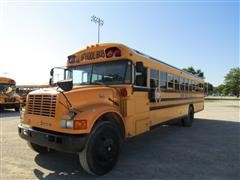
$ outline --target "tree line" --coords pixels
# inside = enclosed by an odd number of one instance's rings
[[[209,82],[205,82],[204,86],[205,92],[205,94],[210,95],[230,96],[235,96],[239,97],[240,93],[240,68],[238,67],[237,67],[230,69],[230,70],[226,75],[224,81],[224,83],[219,85],[220,86],[215,87],[210,83]],[[184,70],[200,77],[204,79],[205,79],[204,72],[200,69],[194,69],[191,65],[190,67],[184,68],[182,69]]]

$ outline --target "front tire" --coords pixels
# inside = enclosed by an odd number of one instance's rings
[[[35,144],[31,142],[28,142],[28,146],[34,151],[40,154],[44,154],[49,152],[49,149],[46,147]]]
[[[186,117],[182,119],[182,125],[185,126],[189,127],[192,126],[194,118],[194,111],[193,106],[189,106],[188,111],[188,113]]]
[[[96,125],[91,133],[83,150],[79,154],[79,159],[82,166],[84,170],[91,174],[96,175],[103,175],[107,173],[112,170],[116,163],[118,159],[119,150],[120,146],[120,133],[117,127],[114,123],[106,121],[103,121]]]

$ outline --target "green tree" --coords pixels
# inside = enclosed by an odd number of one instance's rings
[[[225,82],[225,87],[224,89],[227,94],[232,94],[238,97],[239,97],[240,93],[240,68],[238,67],[234,68],[233,67],[225,77],[224,84]]]
[[[191,67],[183,68],[183,70],[198,76],[204,79],[205,79],[204,74],[201,69],[196,69],[195,71],[194,67],[190,66]]]
[[[204,93],[208,95],[211,95],[213,93],[214,89],[213,85],[211,83],[207,82],[205,82],[204,85]]]
[[[214,87],[213,92],[218,95],[226,95],[225,89],[225,85],[223,84],[218,85],[220,86]]]

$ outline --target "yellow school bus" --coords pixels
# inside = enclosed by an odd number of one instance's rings
[[[14,80],[6,77],[0,77],[0,109],[8,109],[13,108],[16,110],[14,111],[19,111],[20,105],[20,97],[17,93],[16,95],[16,84]]]
[[[52,149],[61,151],[78,153],[80,162],[84,170],[95,175],[102,175],[112,170],[117,161],[119,152],[120,145],[123,139],[135,136],[148,131],[155,125],[174,119],[179,118],[184,126],[192,126],[195,113],[204,109],[203,79],[186,72],[138,51],[121,44],[108,43],[89,46],[84,49],[69,56],[66,67],[53,68],[50,72],[51,77],[50,84],[55,87],[31,92],[27,95],[26,108],[23,112],[23,117],[18,127],[19,134],[22,138],[27,140],[28,144],[31,148],[39,153],[47,153]]]

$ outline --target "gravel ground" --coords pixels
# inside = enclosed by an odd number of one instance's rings
[[[188,180],[197,179],[201,180],[206,179],[210,180],[213,179],[240,179],[240,154],[240,134],[239,111],[240,110],[239,101],[209,101],[205,103],[205,110],[196,114],[193,128],[182,127],[177,123],[155,127],[152,131],[127,140],[123,143],[118,163],[114,169],[108,174],[97,179],[178,179]],[[80,166],[77,155],[57,152],[52,152],[46,155],[40,155],[29,149],[26,142],[18,137],[17,130],[17,125],[19,121],[19,114],[11,110],[2,112],[0,116],[0,149],[0,180],[11,179],[93,179],[97,178],[85,173]]]

